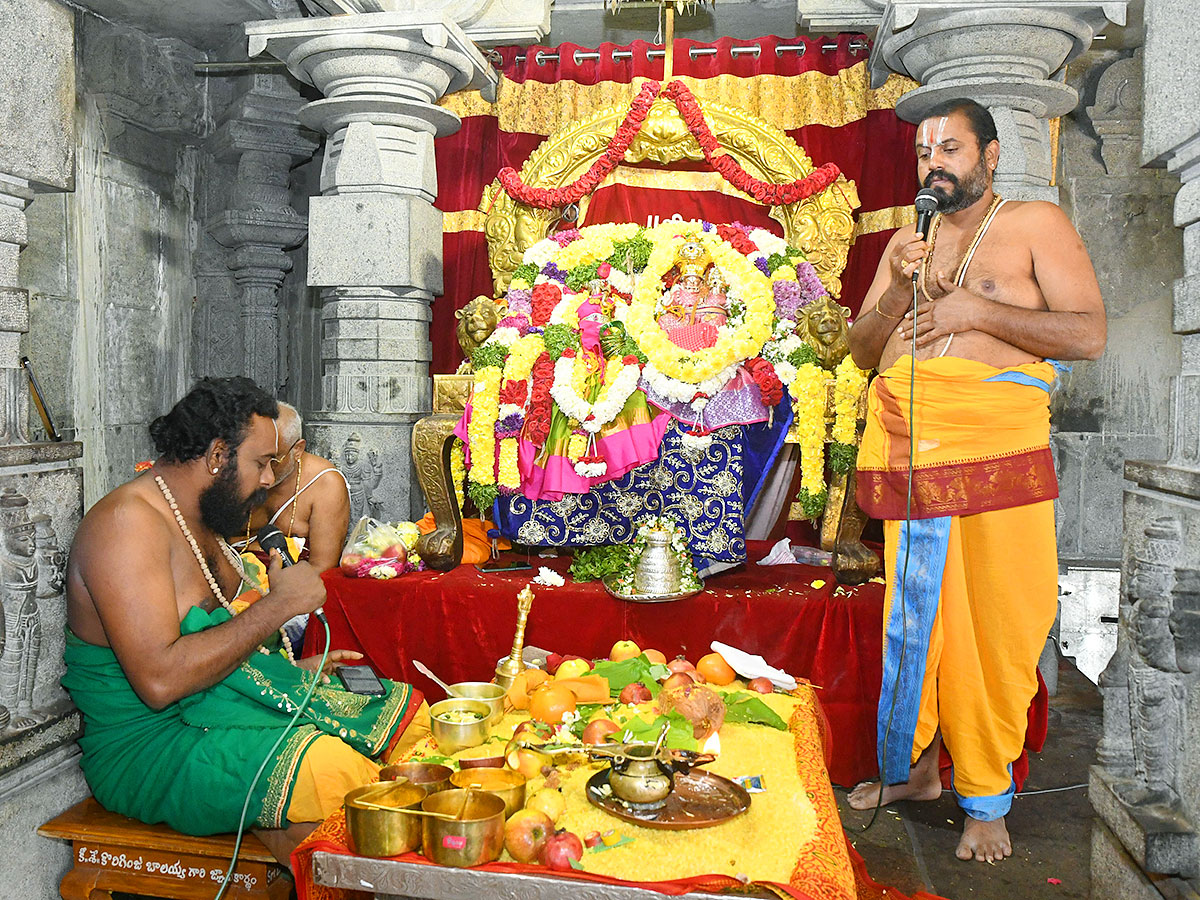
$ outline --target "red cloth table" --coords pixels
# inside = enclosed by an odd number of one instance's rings
[[[830,726],[832,749],[831,780],[846,786],[877,775],[875,714],[881,677],[883,584],[839,588],[829,569],[802,565],[764,567],[753,564],[770,549],[767,542],[748,542],[749,564],[708,579],[704,592],[684,600],[652,604],[623,602],[608,595],[599,582],[535,588],[535,597],[525,637],[527,644],[590,658],[606,658],[615,640],[626,638],[670,656],[682,653],[695,662],[715,639],[763,656],[769,663],[820,686],[819,697]],[[439,699],[443,692],[411,666],[415,657],[448,682],[491,679],[496,662],[510,651],[516,619],[516,594],[536,573],[535,569],[502,574],[483,574],[470,565],[450,571],[411,573],[389,581],[347,578],[337,568],[324,574],[328,595],[325,605],[334,649],[359,650],[382,676],[414,684],[428,696]],[[309,628],[305,643],[305,656],[322,650],[323,629]],[[569,559],[540,560],[565,575]]]

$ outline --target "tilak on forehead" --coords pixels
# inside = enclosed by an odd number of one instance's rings
[[[945,132],[950,116],[943,116],[936,119],[927,119],[922,122],[920,137],[920,145],[930,147],[940,146],[945,140]],[[958,138],[950,138],[956,140]]]

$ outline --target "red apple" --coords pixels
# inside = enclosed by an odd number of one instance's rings
[[[682,671],[670,675],[663,683],[664,690],[675,689],[673,688],[689,686],[695,683],[688,672]]]
[[[342,556],[340,562],[341,571],[348,577],[356,577],[358,568],[363,561],[363,557],[360,554],[348,553]]]
[[[582,857],[583,845],[579,837],[569,831],[559,830],[547,838],[541,849],[538,857],[540,862],[553,870],[566,871],[572,869],[571,860],[578,862]]]
[[[694,665],[685,658],[680,656],[666,663],[667,667],[672,673],[684,672],[695,669]]]
[[[519,862],[530,863],[536,859],[554,830],[553,822],[546,814],[538,810],[525,808],[516,811],[506,822],[504,828],[504,839],[505,847],[511,856]]]
[[[747,683],[748,688],[759,693],[767,694],[774,692],[774,686],[770,679],[764,676],[753,679]]]
[[[386,559],[395,559],[398,563],[402,564],[407,561],[408,552],[406,546],[402,543],[397,543],[389,546],[383,553],[381,558]]]
[[[624,704],[635,704],[648,701],[653,698],[648,688],[640,682],[633,682],[622,689],[619,695],[619,701]]]
[[[583,731],[581,738],[584,744],[593,744],[604,743],[607,736],[619,730],[619,726],[610,720],[598,719],[587,724]]]

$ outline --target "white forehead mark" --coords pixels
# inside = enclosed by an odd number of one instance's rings
[[[932,148],[941,145],[944,141],[944,136],[946,128],[948,124],[948,116],[944,116],[936,120],[932,119],[926,119],[922,124],[921,145]]]

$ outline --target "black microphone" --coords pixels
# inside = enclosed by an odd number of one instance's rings
[[[929,234],[929,228],[934,214],[940,203],[940,198],[936,191],[930,188],[922,188],[916,195],[914,203],[917,214],[915,232],[921,234],[927,241]],[[912,279],[914,283],[919,280],[920,265],[913,270]]]
[[[296,561],[292,555],[285,536],[277,527],[269,523],[261,527],[257,534],[258,543],[266,551],[276,550],[280,553],[282,565],[286,567],[293,565]],[[326,621],[322,607],[318,607],[314,613],[321,622]]]

